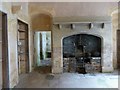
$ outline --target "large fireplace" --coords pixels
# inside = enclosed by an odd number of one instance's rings
[[[66,72],[77,72],[81,73],[94,72],[100,72],[101,70],[101,38],[97,36],[86,34],[79,34],[75,35],[72,35],[67,37],[63,39],[63,71]]]
[[[81,17],[76,19],[72,18],[64,18],[60,17],[62,18],[55,18],[52,32],[53,38],[53,55],[52,53],[53,59],[53,66],[52,71],[53,73],[72,72],[84,73],[95,72],[112,72],[113,70],[113,53],[112,48],[113,50],[112,44],[113,40],[112,39],[112,26],[110,17],[96,17],[92,18],[88,17]],[[75,20],[70,20],[73,19]]]

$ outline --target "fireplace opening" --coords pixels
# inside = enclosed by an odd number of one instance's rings
[[[64,38],[63,41],[63,72],[76,72],[85,74],[86,73],[90,73],[101,72],[101,38],[97,36],[86,34],[78,34],[76,35],[72,35]]]

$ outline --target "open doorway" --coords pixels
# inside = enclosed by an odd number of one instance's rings
[[[34,35],[34,62],[35,70],[36,70],[40,73],[51,73],[51,31],[38,31],[40,32],[35,32]]]
[[[8,54],[8,45],[7,30],[7,14],[4,13],[0,11],[0,89],[5,88],[9,88],[9,69]]]

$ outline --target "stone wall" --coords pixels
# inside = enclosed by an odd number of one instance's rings
[[[91,29],[89,29],[88,24],[77,24],[76,23],[75,28],[74,30],[69,28],[70,27],[64,27],[64,26],[63,24],[62,29],[59,29],[58,26],[54,25],[53,28],[52,32],[53,34],[53,38],[52,36],[53,40],[53,73],[62,73],[63,71],[63,65],[62,44],[62,40],[63,38],[71,35],[80,34],[88,34],[97,36],[102,38],[102,72],[109,72],[113,71],[113,63],[112,65],[113,61],[112,56],[113,55],[112,48],[113,50],[112,45],[112,41],[113,43],[112,36],[112,27],[111,18],[109,17],[93,17],[95,18],[89,17],[90,18],[86,17],[78,17],[80,18],[76,17],[78,18],[68,18],[54,19],[54,22],[62,22],[63,19],[63,22],[68,20],[70,22],[74,21],[91,22],[98,22],[102,21],[109,22],[105,24],[105,28],[101,28],[101,24],[99,23],[95,23],[93,28]],[[62,21],[59,21],[60,20]]]

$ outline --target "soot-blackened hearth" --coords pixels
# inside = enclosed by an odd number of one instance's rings
[[[101,68],[100,69],[101,65],[101,38],[98,37],[93,35],[83,34],[76,34],[78,35],[74,35],[64,38],[63,41],[63,68],[64,72],[77,72],[81,73],[94,72],[100,72]]]

